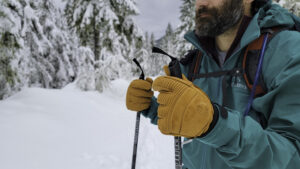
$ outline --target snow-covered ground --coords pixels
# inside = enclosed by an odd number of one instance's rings
[[[97,92],[83,92],[79,90],[72,84],[60,90],[54,90],[35,88],[31,88],[25,89],[4,101],[0,101],[0,169],[127,169],[131,168],[131,164],[134,130],[136,113],[128,111],[125,106],[125,100],[126,90],[129,82],[121,79],[113,81],[110,88],[101,94]],[[174,160],[173,137],[164,136],[158,131],[157,126],[150,124],[149,119],[141,118],[141,124],[138,150],[137,169],[169,169],[174,168]]]

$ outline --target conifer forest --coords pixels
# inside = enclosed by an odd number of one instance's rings
[[[183,39],[183,35],[194,27],[194,0],[181,0],[180,15],[180,26],[173,28],[170,23],[165,29],[165,36],[155,38],[152,32],[146,32],[137,26],[134,16],[139,15],[137,4],[138,0],[1,0],[0,5],[0,99],[4,99],[19,91],[24,87],[35,87],[59,89],[73,82],[81,89],[86,91],[91,90],[104,91],[111,81],[120,78],[130,78],[139,74],[138,68],[131,60],[136,57],[149,76],[154,76],[163,73],[162,67],[169,62],[168,58],[154,55],[151,51],[152,46],[158,46],[175,57],[182,57],[192,46]],[[277,0],[275,1],[299,16],[300,7],[298,0]]]

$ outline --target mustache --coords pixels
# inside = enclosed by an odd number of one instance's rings
[[[215,8],[210,8],[210,9],[206,7],[203,7],[199,8],[196,12],[196,16],[200,16],[202,14],[209,14],[214,15],[218,13],[218,10]]]

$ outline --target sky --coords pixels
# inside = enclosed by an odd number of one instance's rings
[[[144,32],[149,32],[149,33],[153,32],[155,36],[156,39],[160,38],[164,33],[168,23],[172,23],[171,24],[174,30],[179,24],[181,22],[179,21],[180,11],[181,0],[137,0],[137,5],[140,11],[140,15],[136,17],[138,26],[144,30]]]

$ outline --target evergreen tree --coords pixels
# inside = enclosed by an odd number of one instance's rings
[[[174,56],[175,58],[176,56],[176,47],[175,43],[176,43],[175,39],[176,34],[174,32],[172,27],[170,23],[167,26],[164,36],[155,42],[154,41],[154,36],[151,36],[151,43],[155,44],[155,46],[159,47],[169,54]],[[164,55],[158,54],[152,54],[151,56],[151,60],[150,62],[152,66],[152,68],[151,72],[155,75],[162,74],[160,75],[164,74],[163,67],[163,66],[168,64],[170,62],[170,58]]]
[[[97,90],[102,91],[108,84],[110,80],[121,77],[130,77],[134,73],[138,73],[136,66],[131,62],[134,57],[144,63],[148,58],[149,50],[145,43],[144,35],[134,22],[133,16],[138,14],[135,0],[64,0],[66,7],[60,7],[58,2],[39,0],[2,0],[0,4],[0,88],[0,99],[9,96],[13,91],[17,91],[23,86],[36,86],[48,88],[60,88],[76,79],[76,85],[85,90]]]
[[[77,46],[73,39],[74,39],[67,29],[66,23],[63,18],[61,12],[51,1],[35,0],[6,0],[1,2],[0,6],[1,16],[3,18],[0,32],[4,45],[1,46],[1,56],[6,57],[5,61],[6,65],[6,72],[0,71],[2,89],[5,85],[7,89],[14,89],[12,90],[4,90],[5,91],[4,97],[8,96],[12,91],[16,91],[22,86],[37,86],[49,88],[60,88],[72,81],[76,76],[78,61],[76,57]]]
[[[145,56],[145,60],[142,64],[143,68],[144,68],[146,73],[150,76],[156,76],[161,68],[158,68],[156,60],[157,59],[157,55],[152,53],[152,47],[156,46],[155,45],[155,38],[153,33],[152,32],[149,38],[149,32],[146,32],[145,37],[145,43],[144,41],[145,48],[147,51],[147,55]]]
[[[21,29],[20,35],[24,41],[24,45],[22,46],[24,53],[28,53],[28,60],[23,60],[24,66],[27,67],[32,67],[29,70],[30,77],[28,83],[47,88],[60,88],[62,87],[74,79],[76,75],[76,65],[78,64],[76,58],[76,44],[68,31],[64,20],[61,11],[57,9],[51,1],[35,0],[26,0],[22,5],[24,15],[21,18],[24,25]]]
[[[113,41],[116,37],[116,33],[112,30],[114,30],[113,22],[117,21],[117,17],[113,11],[112,12],[110,1],[88,0],[67,0],[65,11],[66,18],[69,25],[71,29],[75,31],[79,37],[82,46],[90,47],[95,55],[94,60],[97,61],[101,59],[103,60],[101,53],[112,52]]]
[[[176,42],[175,41],[176,37],[174,36],[176,36],[170,23],[168,23],[165,33],[165,34],[162,40],[162,46],[161,46],[163,50],[171,55],[176,56],[175,45]]]
[[[177,45],[176,49],[177,53],[176,53],[178,57],[183,57],[188,50],[192,49],[192,45],[189,43],[184,39],[184,35],[189,31],[190,31],[194,30],[195,24],[195,0],[182,0],[182,5],[180,8],[180,14],[181,12],[180,19],[181,23],[179,27],[176,30],[176,45]]]
[[[118,19],[111,7],[110,1],[88,0],[67,0],[66,5],[65,11],[65,15],[67,19],[68,24],[72,30],[76,33],[80,40],[80,44],[83,48],[81,59],[88,63],[92,64],[92,68],[88,66],[80,73],[79,78],[78,84],[86,90],[91,90],[96,89],[101,92],[107,84],[109,77],[108,71],[112,71],[107,68],[109,64],[112,64],[109,57],[116,54],[114,47],[118,42],[118,38],[117,34],[114,29],[114,24]],[[88,52],[91,48],[92,53]],[[87,86],[84,84],[90,84]]]
[[[156,54],[150,53],[152,54],[148,56],[151,56],[149,57],[150,61],[149,60],[150,69],[151,70],[150,73],[153,77],[154,76],[158,75],[162,68],[163,67],[158,67],[157,62],[158,64],[159,58],[160,57]],[[155,46],[155,37],[153,33],[152,33],[150,37],[150,44],[151,48]]]
[[[276,0],[274,1],[278,3],[282,6],[287,9],[291,12],[298,16],[300,16],[300,4],[299,0]]]
[[[143,45],[144,41],[143,33],[139,30],[132,17],[137,14],[136,4],[134,0],[109,0],[105,1],[89,0],[90,1],[82,0],[68,0],[65,12],[68,19],[68,23],[76,33],[80,36],[82,46],[90,47],[93,51],[95,56],[94,58],[95,70],[97,72],[107,73],[104,75],[96,75],[96,77],[101,76],[106,77],[110,80],[121,77],[129,77],[133,71],[133,73],[137,72],[136,66],[132,64],[132,60],[135,56],[140,59],[145,57],[144,56],[148,54]],[[106,71],[100,71],[97,69],[102,69]],[[104,80],[98,80],[99,83]]]
[[[133,75],[128,75],[128,71],[123,70],[131,70],[129,74],[137,75],[139,72],[135,65],[132,61],[133,58],[137,58],[141,63],[144,62],[146,57],[148,56],[149,52],[146,48],[145,43],[145,39],[142,31],[138,27],[134,21],[133,16],[136,16],[138,14],[138,10],[136,6],[136,0],[111,0],[112,8],[118,18],[118,22],[115,22],[115,26],[119,39],[120,44],[116,44],[116,50],[120,50],[119,60],[125,61],[125,63],[120,64],[116,65],[119,67],[123,67],[123,69],[119,69],[122,71],[118,71],[118,77],[127,77]]]
[[[17,31],[18,29],[14,22],[14,17],[9,9],[10,9],[7,3],[3,2],[0,2],[0,100],[7,96],[13,91],[18,90],[20,83],[19,85],[18,77],[16,71],[17,71],[16,67],[13,66],[13,63],[17,60],[15,55],[18,50],[20,47],[19,43],[16,38],[18,33]]]

